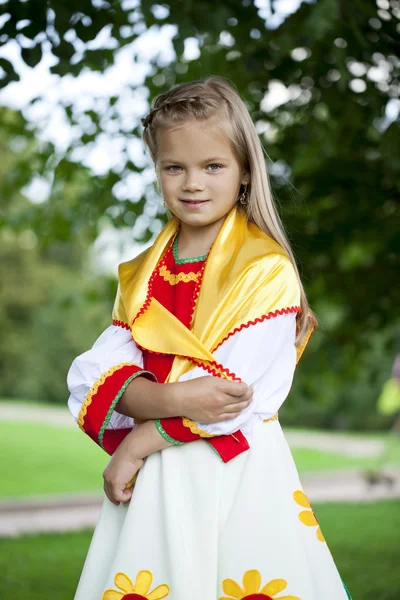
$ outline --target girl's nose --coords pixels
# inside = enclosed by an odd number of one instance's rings
[[[185,180],[183,185],[183,189],[186,190],[191,191],[202,190],[204,189],[204,185],[201,181],[201,177],[194,175],[188,175]]]

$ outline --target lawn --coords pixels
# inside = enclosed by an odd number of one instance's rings
[[[348,505],[344,504],[314,505],[314,508],[342,578],[351,592],[353,600],[398,600],[399,596],[400,582],[398,533],[400,529],[400,501],[390,500],[374,504]],[[17,598],[25,600],[67,600],[72,599],[91,537],[91,530],[77,533],[54,535],[50,534],[0,540],[0,598]]]
[[[93,492],[102,489],[102,473],[109,456],[76,427],[48,425],[37,422],[0,421],[0,455],[7,458],[0,463],[0,497],[29,496],[43,494],[86,492]],[[369,458],[353,458],[338,454],[305,448],[293,448],[292,452],[298,469],[301,475],[307,472],[346,468],[371,468],[381,459]],[[374,438],[385,439],[387,444],[386,464],[400,465],[400,440],[381,435]]]
[[[0,422],[0,454],[7,459],[0,462],[0,496],[3,497],[76,492],[91,492],[102,489],[102,472],[108,460],[108,455],[76,427],[55,426],[30,423]]]
[[[388,438],[387,435],[384,439],[386,444],[386,448],[384,452],[384,458],[378,457],[355,458],[336,453],[304,448],[292,448],[292,453],[298,470],[301,475],[308,472],[324,471],[342,469],[372,469],[383,466],[395,466],[400,467],[400,439]]]

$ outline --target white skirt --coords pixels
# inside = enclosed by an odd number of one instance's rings
[[[131,501],[117,507],[105,498],[74,600],[140,600],[241,600],[246,598],[265,600],[348,600],[348,595],[311,507],[303,490],[291,452],[278,421],[260,422],[253,430],[249,449],[225,465],[207,442],[202,440],[169,448],[148,457],[139,473]]]

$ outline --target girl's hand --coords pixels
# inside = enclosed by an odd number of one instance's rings
[[[173,383],[168,385],[174,386],[173,393],[177,394],[177,405],[180,406],[180,414],[197,422],[212,423],[229,420],[238,416],[243,409],[247,408],[252,401],[253,393],[253,388],[249,386],[244,382],[232,381],[212,376],[205,376],[183,382]]]
[[[104,491],[111,502],[117,506],[122,502],[126,502],[130,500],[133,492],[133,485],[132,480],[137,474],[144,462],[144,460],[136,458],[132,459],[127,458],[124,454],[117,449],[111,459],[103,473],[104,483]]]
[[[109,463],[103,473],[104,483],[104,491],[111,502],[118,506],[120,502],[126,502],[130,500],[132,495],[135,481],[137,473],[144,463],[145,458],[151,454],[171,446],[159,433],[152,419],[132,429],[126,436],[115,451]]]

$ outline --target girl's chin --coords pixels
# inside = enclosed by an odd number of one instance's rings
[[[198,208],[190,208],[182,203],[178,205],[174,204],[173,206],[166,205],[169,214],[179,219],[184,224],[194,227],[205,227],[209,225],[213,225],[217,222],[224,220],[234,206],[229,206],[224,210],[221,206],[217,212],[215,204],[214,206],[211,202],[208,202]]]
[[[189,217],[185,215],[185,216],[178,217],[182,223],[183,223],[189,226],[196,226],[203,227],[209,225],[211,225],[216,220],[209,217],[207,219],[205,216],[195,215],[191,216],[193,217]]]

